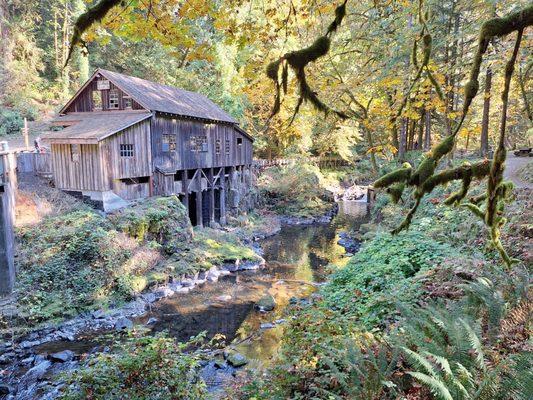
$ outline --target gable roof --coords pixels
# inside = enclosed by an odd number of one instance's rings
[[[238,122],[204,95],[175,87],[156,83],[151,81],[99,68],[94,73],[88,81],[68,103],[60,110],[61,114],[94,77],[99,74],[103,76],[112,82],[123,91],[128,94],[141,105],[148,110],[153,111],[173,114],[181,116],[198,118],[208,120],[224,122],[235,124]]]
[[[66,126],[64,129],[43,135],[43,139],[52,143],[70,143],[95,144],[108,137],[152,116],[152,113],[145,110],[133,110],[129,111],[118,111],[82,112],[71,113],[58,117],[51,123],[56,126]]]

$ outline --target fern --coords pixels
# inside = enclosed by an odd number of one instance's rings
[[[425,386],[428,387],[431,392],[438,398],[444,400],[454,400],[454,399],[444,383],[439,379],[420,372],[406,372],[412,376]]]

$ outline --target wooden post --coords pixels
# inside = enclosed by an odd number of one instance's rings
[[[14,252],[14,234],[13,230],[15,210],[15,192],[16,188],[15,161],[14,154],[4,153],[0,155],[0,296],[10,295],[15,281]]]
[[[215,198],[214,177],[214,169],[210,168],[208,172],[208,183],[209,189],[208,187],[209,195],[209,223],[212,227],[215,221]]]
[[[184,198],[183,202],[187,210],[187,213],[189,213],[189,187],[188,170],[183,170],[182,175],[182,191],[184,194]]]
[[[22,132],[24,139],[26,149],[29,149],[29,131],[27,119],[25,116],[24,121],[24,127],[22,130]]]
[[[222,226],[226,225],[226,184],[225,171],[225,167],[221,167],[220,188],[220,223]]]
[[[202,174],[200,170],[197,170],[196,177],[197,188],[196,197],[196,215],[197,225],[202,227],[203,225],[203,220],[202,199]]]
[[[236,167],[231,165],[230,169],[229,182],[229,187],[230,191],[234,190],[235,191],[237,190],[236,183]],[[236,207],[234,196],[235,195],[230,193],[231,194],[230,201],[230,208],[232,209]]]

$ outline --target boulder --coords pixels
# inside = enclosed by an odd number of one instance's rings
[[[357,185],[354,185],[345,190],[345,191],[343,195],[343,200],[347,201],[354,200],[358,200],[363,198],[366,194],[366,189],[361,187]]]
[[[276,326],[272,323],[261,323],[260,326],[261,329],[271,329],[275,327]]]
[[[271,311],[275,308],[276,304],[275,300],[272,295],[268,294],[264,296],[255,304],[255,308],[259,310],[264,312],[267,311]]]
[[[119,331],[130,330],[133,328],[133,322],[129,319],[125,317],[120,317],[115,323],[115,329]]]
[[[56,362],[60,362],[65,363],[63,362],[71,361],[74,357],[75,356],[74,352],[73,352],[69,350],[65,350],[60,352],[54,353],[49,355],[49,359],[52,361]]]
[[[228,364],[229,364],[234,367],[240,367],[246,365],[248,362],[247,358],[243,355],[239,353],[232,353],[228,355],[227,360]]]

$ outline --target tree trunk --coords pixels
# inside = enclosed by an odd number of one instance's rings
[[[9,78],[9,64],[11,63],[12,57],[10,34],[9,23],[10,19],[8,1],[6,0],[0,0],[0,103],[4,102],[5,92],[6,82]]]
[[[402,118],[401,120],[400,133],[399,141],[398,158],[400,162],[401,162],[405,161],[405,157],[407,140],[407,127],[408,123],[406,118]]]
[[[489,145],[488,141],[489,135],[489,126],[490,102],[491,90],[492,72],[490,68],[487,68],[485,80],[484,99],[483,111],[481,132],[480,143],[480,155],[484,157],[488,156],[489,149]]]
[[[80,84],[84,84],[88,80],[89,76],[89,63],[88,54],[85,48],[80,48],[77,52],[77,59],[79,79]],[[80,15],[84,13],[86,9],[85,2],[82,0],[75,0],[74,7],[74,16],[78,17]]]
[[[366,136],[370,153],[370,156],[372,168],[373,172],[377,174],[378,170],[375,154],[373,147],[374,147],[372,134],[370,130],[366,127],[363,127],[364,132]]]
[[[418,128],[418,133],[417,140],[415,144],[415,149],[419,150],[420,149],[422,148],[423,137],[424,133],[424,121],[425,111],[422,107],[420,114],[420,117],[418,123],[419,123]]]
[[[431,148],[431,111],[426,109],[425,114],[425,131],[424,146],[424,150],[427,151]]]

